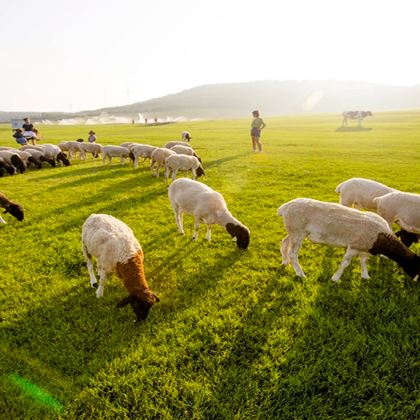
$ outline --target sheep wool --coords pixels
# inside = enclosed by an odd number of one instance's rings
[[[376,213],[364,212],[346,207],[340,204],[323,202],[307,198],[298,198],[284,204],[278,208],[278,215],[283,217],[285,227],[288,234],[282,241],[281,250],[283,265],[292,264],[298,276],[305,277],[304,273],[298,262],[298,252],[303,241],[306,237],[313,242],[347,249],[339,269],[331,279],[338,282],[344,270],[350,263],[351,259],[355,256],[361,256],[362,278],[369,278],[366,266],[366,260],[369,255],[383,254],[397,262],[410,276],[414,277],[420,274],[420,258],[413,253],[393,235],[392,231],[386,221]]]
[[[149,287],[144,274],[143,251],[133,232],[126,224],[110,215],[102,214],[91,214],[82,226],[82,249],[88,268],[91,286],[95,287],[97,281],[93,270],[92,255],[97,259],[98,273],[100,277],[99,284],[96,294],[97,298],[102,297],[106,278],[110,274],[116,274],[123,282],[130,295],[124,299],[116,306],[121,307],[129,303],[136,314],[138,320],[145,319],[151,306],[159,300],[155,294]]]

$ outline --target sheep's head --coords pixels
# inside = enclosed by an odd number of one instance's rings
[[[144,289],[139,295],[130,295],[120,301],[117,305],[118,308],[124,307],[129,303],[137,317],[137,321],[141,321],[146,319],[148,315],[150,309],[154,303],[159,302],[159,298],[157,296],[152,290],[148,289]]]
[[[236,239],[237,246],[242,249],[246,249],[248,247],[250,239],[250,232],[248,228],[242,225],[230,223],[228,223],[227,222],[226,229],[230,235]]]
[[[56,157],[58,161],[61,161],[65,166],[69,166],[70,165],[70,161],[67,158],[66,154],[62,152],[59,152]]]
[[[199,177],[203,175],[205,175],[205,173],[202,167],[200,165],[197,169],[197,177]]]
[[[24,212],[22,206],[21,206],[17,204],[12,204],[7,207],[7,209],[2,213],[9,213],[14,216],[17,220],[22,221],[24,218]]]

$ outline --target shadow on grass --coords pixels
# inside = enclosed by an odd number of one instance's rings
[[[250,153],[246,152],[234,155],[228,156],[218,159],[203,163],[204,170],[221,165],[227,162],[234,160],[239,159],[242,157],[250,155]]]
[[[371,128],[363,127],[359,127],[355,126],[357,127],[339,127],[335,129],[335,132],[358,132],[362,131],[363,132],[370,131],[373,129]]]

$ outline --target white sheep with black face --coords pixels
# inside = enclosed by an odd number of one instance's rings
[[[158,297],[149,287],[145,277],[143,261],[144,257],[142,249],[132,230],[123,222],[110,215],[102,214],[91,214],[83,224],[82,233],[82,251],[89,271],[91,287],[96,287],[97,281],[94,273],[92,257],[96,258],[99,277],[99,286],[96,292],[97,299],[102,297],[106,280],[108,275],[115,274],[123,281],[129,295],[118,303],[117,308],[130,304],[137,317],[138,321],[146,319],[149,311],[153,304],[159,301]]]
[[[107,157],[109,161],[109,164],[112,164],[112,158],[114,157],[118,157],[120,158],[120,162],[123,166],[125,164],[125,160],[126,158],[130,158],[130,150],[126,147],[110,145],[107,145],[102,147],[102,164],[105,165]]]
[[[281,250],[283,265],[292,264],[297,276],[306,277],[298,261],[298,253],[304,239],[307,238],[315,243],[325,244],[330,246],[347,248],[339,270],[332,277],[332,281],[338,281],[353,257],[359,256],[361,260],[362,278],[369,278],[366,263],[367,258],[371,255],[382,254],[397,262],[410,276],[415,277],[420,274],[420,258],[409,250],[405,245],[398,240],[385,220],[377,214],[370,212],[364,212],[346,207],[340,204],[324,202],[307,198],[297,198],[286,203],[278,208],[278,215],[283,217],[286,230],[288,234],[282,241]]]
[[[179,145],[191,148],[193,147],[188,143],[183,141],[170,141],[164,145],[164,147],[170,149],[175,146]]]
[[[416,194],[398,191],[395,191],[376,198],[374,200],[379,215],[383,217],[391,227],[394,222],[402,229],[397,234],[405,245],[409,246],[413,243],[418,242],[420,235],[420,195]]]
[[[146,159],[151,159],[151,156],[153,152],[158,147],[146,144],[134,144],[129,147],[130,151],[130,156],[134,163],[134,169],[138,168],[139,159],[142,158],[144,163]]]
[[[175,152],[167,148],[156,148],[154,149],[151,155],[150,168],[154,176],[159,177],[159,173],[161,166],[165,164],[165,159],[170,156],[176,154]],[[156,164],[156,171],[157,172],[153,173],[153,169]]]
[[[44,153],[44,157],[47,159],[53,160],[59,162],[60,162],[65,166],[69,166],[70,162],[67,157],[65,153],[56,145],[50,144],[44,144],[46,145],[41,145],[35,148],[36,150],[40,150]]]
[[[0,207],[4,208],[6,210],[2,213],[9,213],[15,217],[18,221],[22,221],[24,218],[24,211],[22,206],[10,200],[5,194],[1,193],[0,194]],[[6,222],[0,215],[0,223],[5,224],[6,224]]]
[[[204,170],[199,160],[194,156],[172,154],[165,159],[165,177],[166,183],[168,183],[168,179],[172,170],[172,180],[175,181],[176,177],[178,171],[192,171],[192,178],[194,181],[196,177],[199,177],[205,174]]]
[[[250,230],[234,217],[230,212],[222,195],[204,184],[184,177],[173,182],[169,187],[168,194],[174,213],[179,232],[184,235],[183,222],[183,213],[194,215],[194,231],[193,240],[197,239],[200,222],[207,224],[207,232],[206,236],[207,240],[211,241],[211,224],[217,224],[225,228],[232,237],[235,238],[238,247],[244,249],[248,247],[250,239]]]

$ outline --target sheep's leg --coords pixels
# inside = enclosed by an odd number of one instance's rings
[[[7,223],[0,215],[0,223],[3,224],[7,224]]]
[[[97,283],[97,281],[94,273],[93,262],[91,258],[91,256],[87,251],[85,247],[84,245],[82,249],[84,257],[87,264],[88,271],[90,278],[90,284],[92,288],[96,287]]]
[[[102,165],[105,165],[106,163],[106,157],[107,157],[105,153],[103,153],[102,160]]]
[[[209,241],[211,241],[211,225],[209,224],[208,223],[207,228],[206,239]]]
[[[342,274],[346,267],[348,267],[351,261],[351,259],[359,253],[358,251],[348,247],[341,263],[340,267],[334,275],[332,276],[332,280],[336,282],[339,281],[340,278]]]
[[[198,237],[198,231],[200,224],[200,219],[195,214],[194,219],[194,229],[193,240],[196,240]]]
[[[177,170],[178,169],[173,169],[172,172],[172,181],[175,181],[176,180]]]
[[[120,161],[121,165],[125,165],[125,157],[123,156],[122,155]]]
[[[156,175],[156,177],[159,177],[160,170],[161,166],[161,162],[157,162]]]
[[[177,206],[173,207],[175,218],[179,233],[184,234],[183,225],[183,212],[181,208],[182,207]]]
[[[282,265],[287,265],[290,263],[289,254],[288,256],[289,243],[290,239],[289,236],[287,236],[282,240],[281,247]]]
[[[367,262],[368,256],[365,255],[363,256],[364,255],[360,256],[361,269],[362,273],[361,276],[363,279],[369,279],[370,277],[368,273],[366,262]]]
[[[103,269],[98,267],[98,273],[100,277],[99,280],[99,286],[96,292],[96,297],[99,298],[103,296],[103,293],[106,280],[106,271]]]
[[[194,168],[192,168],[192,179],[195,180],[196,178],[196,172]]]
[[[134,169],[137,169],[138,167],[138,160],[139,160],[138,156],[135,156],[134,163]]]
[[[304,236],[293,237],[289,236],[289,250],[288,255],[295,271],[296,275],[300,277],[305,277],[305,275],[299,263],[298,258],[298,253],[302,243]]]

